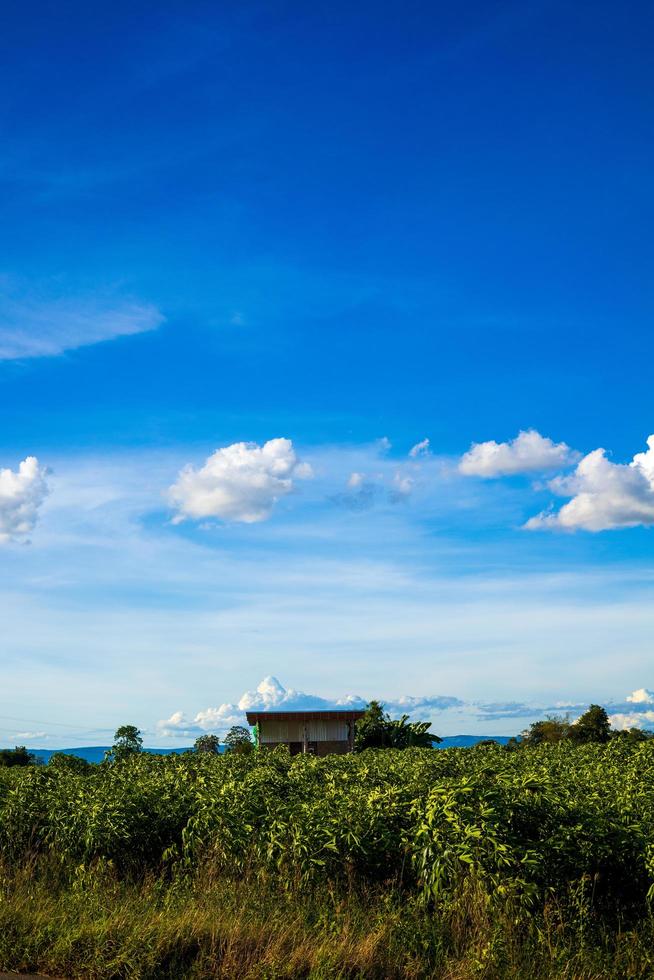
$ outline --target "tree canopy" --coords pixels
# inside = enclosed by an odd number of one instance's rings
[[[219,752],[220,741],[219,737],[214,734],[203,734],[196,739],[193,748],[196,753],[215,754]]]
[[[355,735],[355,751],[362,751],[368,748],[393,748],[402,749],[410,747],[423,747],[430,748],[433,744],[442,741],[439,737],[428,731],[432,724],[428,722],[409,722],[409,716],[405,714],[400,719],[392,720],[380,702],[373,700],[369,703],[365,715],[356,722]]]
[[[225,736],[223,740],[227,752],[231,752],[239,754],[246,754],[252,751],[254,747],[252,741],[249,729],[243,726],[232,726]]]
[[[609,717],[605,708],[596,704],[591,704],[587,710],[572,724],[567,717],[549,715],[543,720],[534,722],[522,733],[520,744],[528,746],[557,743],[566,740],[578,745],[589,744],[602,744],[614,738],[628,739],[632,741],[644,741],[654,737],[651,731],[633,727],[626,730],[612,729]]]
[[[601,705],[592,704],[569,729],[567,737],[577,744],[600,743],[608,741],[611,736],[611,727],[607,712]]]
[[[35,764],[37,760],[33,754],[28,752],[26,746],[16,746],[15,749],[4,749],[0,750],[0,766],[26,766]]]
[[[92,768],[92,764],[83,758],[70,753],[55,752],[50,758],[48,764],[48,768],[63,769],[71,772],[82,773],[90,772]]]
[[[115,733],[113,746],[105,755],[106,760],[112,762],[119,762],[138,754],[142,751],[142,745],[143,741],[140,730],[136,726],[130,725],[123,725],[118,728]]]
[[[522,732],[521,739],[522,744],[529,745],[554,744],[561,741],[567,737],[570,726],[569,718],[555,715],[548,715],[545,719],[537,721],[531,724],[528,729]]]

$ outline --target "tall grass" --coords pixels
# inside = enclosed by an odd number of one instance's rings
[[[150,874],[139,881],[120,880],[112,870],[100,866],[86,871],[41,863],[15,871],[4,871],[0,907],[0,963],[4,969],[40,971],[56,977],[141,980],[218,977],[263,980],[289,978],[389,978],[461,980],[503,977],[525,980],[643,980],[654,975],[654,932],[648,919],[629,931],[596,930],[586,936],[583,921],[564,921],[553,907],[544,918],[544,932],[504,912],[492,914],[482,896],[467,888],[446,914],[436,916],[396,889],[381,886],[344,892],[333,888],[288,889],[271,880],[228,881],[205,876],[166,882]]]

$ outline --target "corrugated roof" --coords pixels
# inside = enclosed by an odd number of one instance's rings
[[[347,708],[343,709],[315,710],[305,711],[246,711],[247,722],[252,725],[267,718],[283,721],[293,721],[330,719],[337,720],[355,720],[365,715],[365,710],[359,709]]]

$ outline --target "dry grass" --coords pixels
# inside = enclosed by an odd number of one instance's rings
[[[368,978],[375,980],[493,980],[506,977],[514,980],[643,980],[654,976],[651,928],[618,936],[615,944],[599,942],[590,950],[562,928],[539,940],[536,931],[527,932],[509,917],[492,918],[482,895],[468,894],[448,918],[436,918],[397,893],[382,887],[367,892],[339,894],[329,888],[308,892],[281,888],[274,881],[231,881],[199,876],[193,882],[150,879],[131,883],[119,881],[109,866],[71,872],[41,864],[3,875],[0,903],[0,969],[13,969],[88,980],[206,980],[217,977],[244,980],[350,980]]]

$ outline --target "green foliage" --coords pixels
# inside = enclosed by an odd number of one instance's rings
[[[363,716],[356,722],[355,737],[355,751],[361,751],[371,748],[392,748],[403,749],[411,747],[428,748],[441,741],[439,737],[429,732],[430,722],[408,722],[409,715],[403,715],[400,719],[392,720],[380,702],[372,700]]]
[[[623,730],[613,730],[611,733],[611,737],[629,740],[631,742],[643,742],[654,738],[654,732],[635,727]]]
[[[592,704],[586,712],[569,728],[568,736],[575,744],[602,743],[608,741],[611,735],[611,726],[606,710],[598,705]]]
[[[80,772],[63,764],[0,770],[0,855],[16,860],[36,852],[53,853],[83,864],[106,859],[119,868],[154,868],[162,862],[191,870],[205,864],[227,875],[240,875],[247,868],[311,882],[356,879],[371,882],[399,876],[412,893],[429,903],[450,899],[468,877],[494,902],[514,900],[531,909],[555,893],[562,901],[570,887],[588,882],[597,903],[604,898],[616,908],[641,904],[654,880],[654,742],[615,738],[604,744],[572,745],[570,741],[507,753],[501,746],[487,746],[483,751],[455,749],[436,752],[412,748],[323,758],[290,755],[284,748],[244,756],[234,751],[222,756],[205,753],[163,757],[135,753],[118,765],[90,767]]]
[[[0,766],[8,767],[19,766],[26,766],[36,764],[36,758],[33,754],[29,753],[25,746],[16,746],[14,750],[6,749],[0,750]]]
[[[223,740],[227,753],[245,754],[249,754],[254,748],[249,730],[243,726],[235,725],[229,730]]]
[[[548,715],[545,719],[532,723],[529,728],[522,732],[522,744],[532,746],[546,744],[555,744],[567,737],[570,728],[570,724],[567,717],[552,715]]]
[[[218,754],[219,750],[220,741],[217,735],[211,734],[205,734],[196,738],[193,748],[196,753]]]
[[[78,773],[86,773],[92,768],[92,764],[83,758],[73,754],[56,752],[49,759],[48,766],[54,769],[62,769]]]
[[[10,877],[25,869],[25,904],[17,917],[9,897],[0,902],[0,968],[13,948],[1,930],[20,930],[34,912],[35,888],[49,893],[44,870],[51,867],[65,875],[72,935],[76,937],[85,894],[109,915],[121,883],[149,882],[155,896],[168,895],[147,928],[160,928],[184,888],[210,893],[213,881],[224,890],[249,887],[253,903],[276,889],[301,903],[306,895],[319,894],[324,905],[310,924],[321,934],[354,896],[394,896],[385,921],[399,922],[400,909],[414,910],[400,947],[421,935],[412,963],[393,967],[393,976],[505,977],[505,959],[516,946],[533,942],[532,954],[547,956],[561,943],[561,972],[544,971],[542,977],[651,977],[651,904],[654,893],[654,740],[624,736],[575,746],[571,739],[508,751],[496,744],[477,749],[363,751],[349,756],[292,756],[284,747],[267,752],[157,756],[133,752],[119,765],[76,767],[66,763],[0,769],[0,895],[8,895]],[[466,942],[477,965],[440,974],[418,966],[441,949],[459,949]],[[612,944],[615,960],[599,968],[594,960],[570,966],[570,956]],[[64,975],[168,976],[153,971],[88,970],[82,962]],[[384,960],[369,968],[364,960],[356,976],[390,976]],[[194,917],[195,911],[170,929],[170,950]],[[626,939],[637,930],[648,937],[632,956]],[[426,940],[421,923],[431,923],[442,932]],[[515,977],[534,977],[527,957]],[[226,948],[223,939],[206,939],[209,949]],[[26,954],[17,965],[42,964]],[[270,977],[300,975],[270,970]],[[132,911],[126,901],[125,924]],[[51,936],[49,919],[43,936]]]
[[[132,725],[122,725],[116,731],[112,748],[105,753],[105,761],[110,762],[121,762],[135,755],[141,754],[143,741],[139,728]]]

